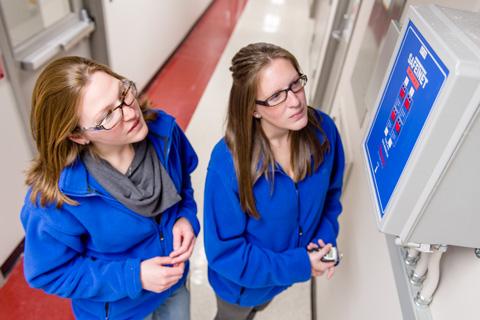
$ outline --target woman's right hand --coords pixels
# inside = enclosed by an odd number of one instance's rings
[[[310,250],[319,248],[319,246],[313,243],[310,243],[307,248],[312,270],[312,276],[322,276],[328,270],[327,278],[330,279],[333,275],[334,271],[335,263],[331,262],[322,262],[321,259],[324,255],[328,253],[332,247],[331,243],[324,246],[323,241],[319,240],[320,248],[318,251],[310,251]]]
[[[172,258],[168,257],[154,257],[141,262],[140,267],[140,276],[142,288],[146,290],[158,293],[166,290],[175,284],[180,280],[184,273],[185,263],[179,263],[175,265],[172,265]]]

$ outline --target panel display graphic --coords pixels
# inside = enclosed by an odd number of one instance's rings
[[[431,110],[449,73],[448,69],[413,23],[409,21],[386,85],[375,116],[364,144],[370,173],[372,178],[379,210],[380,217],[383,218],[387,206]]]

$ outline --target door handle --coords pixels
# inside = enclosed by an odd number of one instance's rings
[[[36,50],[20,59],[20,64],[22,69],[32,71],[36,70],[49,61],[59,53],[68,51],[82,40],[90,35],[94,31],[95,27],[94,23],[88,18],[82,18],[80,21],[63,32],[58,36],[47,42]]]
[[[72,48],[82,40],[90,35],[94,30],[94,26],[93,22],[89,22],[91,23],[81,23],[75,26],[69,33],[69,34],[62,38],[59,44],[64,51],[68,51]]]
[[[334,38],[336,40],[341,41],[341,40],[343,36],[343,30],[333,30],[331,34],[332,38]]]

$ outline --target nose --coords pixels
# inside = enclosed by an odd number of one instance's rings
[[[123,108],[123,115],[124,121],[128,121],[136,118],[137,116],[137,111],[135,105],[136,104],[134,104],[130,106],[126,106],[126,104]]]
[[[300,104],[300,100],[298,97],[292,90],[288,90],[287,93],[287,105],[290,107],[298,107],[301,103]]]

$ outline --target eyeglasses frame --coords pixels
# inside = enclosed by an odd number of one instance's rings
[[[296,93],[300,92],[300,90],[304,88],[308,80],[307,76],[304,74],[299,74],[299,78],[291,83],[288,88],[281,90],[278,91],[273,94],[268,98],[264,100],[255,100],[255,103],[263,106],[270,107],[274,107],[286,101],[286,100],[288,96],[288,91],[293,91],[291,92]],[[272,105],[267,101],[270,99],[275,95],[281,93],[281,92],[285,92],[286,93],[285,98],[284,100],[280,102],[273,105]],[[292,90],[292,85],[299,80],[303,80],[305,82],[302,87],[298,90],[295,90],[297,91]]]
[[[113,128],[117,126],[120,121],[110,128],[105,128],[101,123],[103,123],[107,117],[118,109],[120,108],[122,113],[122,115],[121,120],[124,116],[123,109],[126,106],[131,107],[134,102],[136,101],[136,97],[134,95],[134,98],[130,104],[125,103],[125,98],[126,98],[129,92],[132,87],[135,89],[135,84],[133,81],[126,79],[122,79],[122,84],[126,84],[127,85],[125,90],[123,94],[122,95],[120,104],[116,107],[111,110],[110,111],[99,123],[98,125],[91,127],[86,128],[84,127],[78,127],[77,130],[82,132],[89,131],[100,131],[104,130],[108,131],[113,129]]]

